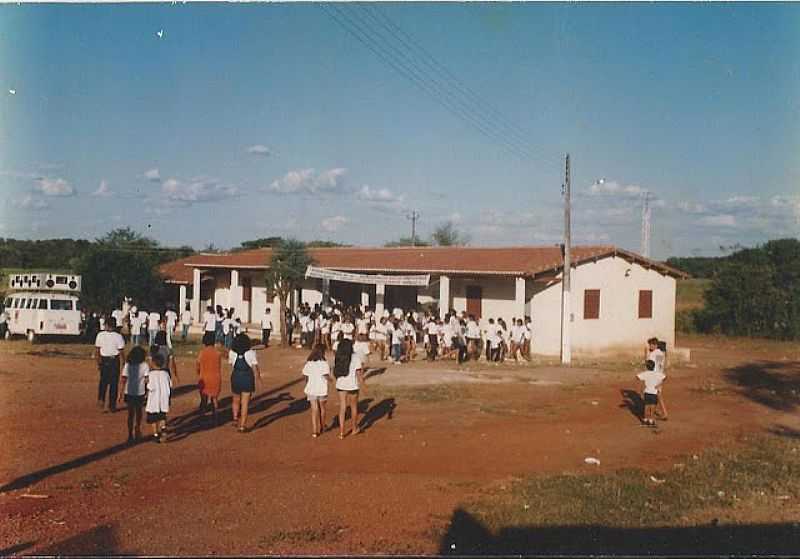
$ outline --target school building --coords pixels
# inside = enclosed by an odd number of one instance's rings
[[[383,309],[437,307],[442,315],[448,308],[476,315],[484,326],[489,318],[509,320],[531,316],[534,330],[532,352],[552,356],[560,353],[563,256],[559,245],[493,248],[459,247],[341,248],[308,249],[315,271],[292,296],[291,305],[324,303],[329,298],[347,305],[366,305],[380,313]],[[572,248],[571,335],[573,353],[580,355],[640,351],[645,339],[655,335],[674,348],[676,279],[686,275],[663,264],[613,246],[577,246]],[[271,248],[218,254],[198,254],[163,265],[160,270],[167,283],[173,286],[180,310],[188,304],[197,323],[207,305],[233,307],[243,322],[257,323],[268,306],[276,320],[279,316],[278,299],[267,300],[264,272],[269,267]]]

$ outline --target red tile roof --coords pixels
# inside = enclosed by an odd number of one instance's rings
[[[563,263],[559,246],[527,246],[491,248],[469,247],[324,248],[307,249],[317,266],[346,271],[393,273],[430,273],[506,275],[530,276],[560,269]],[[176,283],[192,283],[192,267],[211,268],[267,269],[272,252],[270,248],[220,254],[198,254],[163,265],[160,269],[163,275]],[[686,276],[682,272],[628,251],[609,245],[573,247],[572,256],[575,263],[616,255],[658,270],[662,273],[679,277]]]

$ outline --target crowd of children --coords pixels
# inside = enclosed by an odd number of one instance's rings
[[[431,312],[392,310],[377,314],[369,309],[334,306],[311,308],[308,304],[300,306],[296,315],[288,310],[284,318],[291,341],[295,329],[299,334],[298,348],[308,348],[310,354],[302,370],[307,382],[304,390],[310,404],[312,436],[316,438],[325,430],[326,420],[325,406],[331,385],[337,390],[339,436],[344,439],[346,411],[350,409],[351,433],[358,434],[358,394],[365,384],[365,364],[370,354],[384,362],[388,357],[395,364],[413,361],[421,350],[429,361],[449,357],[460,362],[484,359],[488,362],[529,360],[533,333],[530,318],[512,318],[510,329],[503,318],[490,318],[482,328],[476,316],[451,310],[441,319]],[[154,439],[163,443],[172,385],[180,381],[172,348],[172,338],[180,323],[182,339],[186,338],[192,320],[187,308],[180,318],[170,307],[163,314],[130,306],[127,312],[117,309],[108,318],[100,317],[101,331],[96,334],[95,351],[99,374],[98,405],[106,411],[116,411],[117,404],[125,402],[128,412],[128,442],[141,439],[141,425],[143,417],[152,425]],[[239,432],[247,432],[248,406],[261,375],[256,355],[245,329],[230,309],[208,306],[202,320],[203,346],[197,357],[196,364],[201,413],[210,406],[215,424],[219,423],[218,413],[222,379],[223,347],[230,365],[233,424]],[[645,360],[646,370],[636,376],[644,383],[642,425],[655,426],[656,418],[668,419],[662,387],[665,379],[666,345],[655,337],[647,341]],[[261,343],[266,349],[274,327],[269,308],[261,318]],[[125,359],[125,333],[129,334],[133,346]],[[325,356],[333,352],[332,368]],[[149,344],[149,358],[144,346]]]
[[[287,310],[286,325],[291,344],[295,329],[299,331],[298,347],[310,348],[321,343],[327,350],[335,350],[341,340],[351,340],[357,353],[379,355],[382,361],[388,358],[396,365],[416,359],[418,350],[422,350],[429,360],[448,358],[461,362],[483,359],[493,362],[501,362],[511,359],[517,362],[530,360],[533,332],[530,317],[512,318],[509,326],[503,318],[490,318],[484,327],[480,326],[479,319],[474,315],[450,310],[442,319],[432,312],[404,311],[396,307],[391,313],[388,309],[379,314],[367,308],[342,307],[338,305],[321,308],[317,304],[313,309],[307,304],[300,306],[296,315]]]

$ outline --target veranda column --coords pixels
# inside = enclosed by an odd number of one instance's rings
[[[230,273],[229,303],[229,307],[234,309],[234,317],[241,317],[240,311],[242,304],[242,291],[239,285],[239,274],[238,270],[233,269]]]
[[[450,306],[450,280],[449,276],[442,275],[439,279],[439,306],[440,318],[444,319],[445,316],[449,310]]]
[[[201,273],[198,268],[193,268],[193,296],[191,302],[191,313],[195,323],[200,323],[201,319],[201,281],[200,277]]]
[[[381,283],[376,283],[376,295],[375,314],[379,317],[383,314],[384,310],[385,284]]]
[[[525,304],[526,282],[524,277],[515,277],[515,315],[517,318],[524,319],[525,313]]]
[[[186,307],[186,292],[187,294],[186,286],[182,284],[179,288],[179,304],[177,310],[179,316],[182,314]]]

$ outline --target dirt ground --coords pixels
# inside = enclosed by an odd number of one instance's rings
[[[0,553],[163,554],[284,554],[437,553],[455,512],[461,504],[525,475],[570,472],[605,472],[634,467],[656,472],[709,447],[737,444],[742,436],[762,432],[800,434],[800,368],[796,346],[759,341],[683,338],[679,345],[692,349],[692,362],[670,370],[665,392],[671,417],[655,430],[641,427],[629,406],[640,388],[632,362],[581,363],[571,370],[549,365],[470,365],[461,369],[453,361],[395,366],[376,362],[360,398],[366,415],[364,433],[339,440],[332,430],[313,440],[300,371],[306,352],[271,347],[257,352],[265,377],[251,408],[250,433],[240,434],[227,423],[217,427],[195,413],[197,402],[192,355],[179,357],[182,384],[173,398],[170,441],[163,446],[149,442],[127,446],[126,411],[104,415],[95,405],[97,377],[89,345],[53,344],[28,345],[24,340],[0,343]],[[585,464],[585,457],[598,458],[600,465]],[[327,404],[332,418],[334,401]]]

